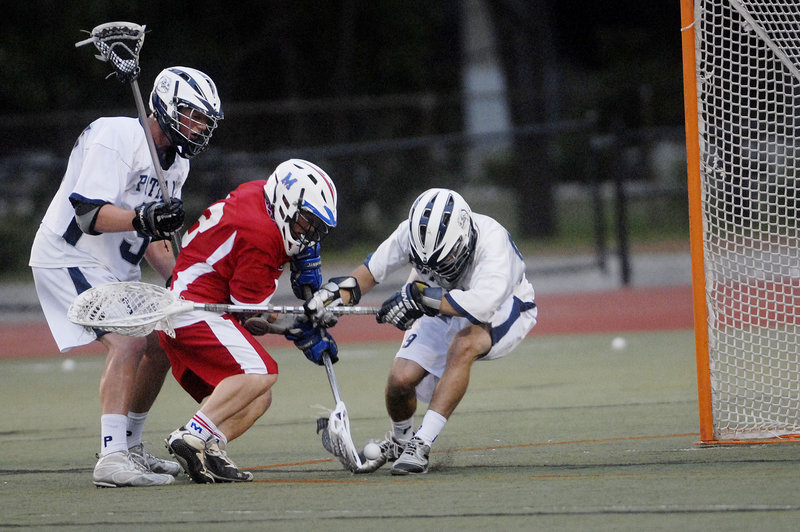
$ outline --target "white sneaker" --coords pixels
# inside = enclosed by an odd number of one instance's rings
[[[185,427],[181,427],[170,434],[165,441],[167,449],[176,459],[191,479],[193,481],[197,483],[214,483],[214,478],[208,470],[206,465],[205,450],[206,442],[188,431]]]
[[[377,442],[381,450],[380,456],[376,459],[370,460],[364,456],[363,451],[359,452],[359,457],[362,463],[362,467],[355,471],[355,473],[372,473],[388,462],[393,462],[400,457],[403,452],[407,442],[402,442],[396,439],[391,431],[386,434],[385,439]]]
[[[214,437],[206,444],[205,455],[206,465],[209,473],[213,476],[216,482],[249,482],[253,480],[253,474],[248,471],[241,471],[236,465],[228,456],[225,448],[221,447]]]
[[[392,475],[400,475],[419,474],[426,473],[428,469],[430,446],[423,443],[421,439],[417,437],[413,437],[407,444],[401,456],[395,462],[391,472]]]
[[[124,487],[129,486],[134,487],[167,485],[174,482],[174,478],[168,475],[151,472],[137,460],[127,450],[100,456],[93,472],[93,483],[99,487]]]
[[[142,458],[147,467],[154,473],[167,474],[174,477],[180,474],[182,470],[181,465],[177,462],[161,459],[149,453],[142,443],[129,448],[129,452]]]

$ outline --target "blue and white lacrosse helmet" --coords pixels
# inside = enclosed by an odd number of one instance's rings
[[[310,162],[299,159],[290,159],[279,164],[267,180],[264,190],[266,198],[274,220],[283,238],[286,254],[291,257],[323,239],[337,223],[337,191],[331,178],[321,169]]]
[[[473,226],[471,209],[461,195],[450,189],[433,188],[422,193],[414,202],[409,213],[409,230],[411,249],[411,262],[418,271],[424,275],[431,275],[436,282],[445,288],[452,288],[469,262],[475,248],[476,232]]]
[[[202,152],[207,148],[212,135],[218,124],[224,117],[219,96],[215,85],[209,76],[198,70],[189,67],[175,66],[163,70],[156,78],[150,100],[150,107],[162,129],[167,135],[181,157],[188,159]],[[182,133],[180,120],[181,116],[189,118],[194,134],[189,135]]]

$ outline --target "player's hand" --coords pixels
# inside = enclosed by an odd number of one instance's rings
[[[341,304],[342,300],[341,296],[343,291],[348,292],[349,296],[347,305],[355,305],[360,301],[361,295],[360,287],[355,277],[338,277],[332,278],[309,298],[304,305],[306,314],[313,322],[318,324],[323,327],[331,327],[337,323],[337,318],[327,308]]]
[[[294,295],[299,299],[307,299],[304,293],[304,289],[307,285],[312,291],[318,290],[322,284],[320,245],[318,242],[307,248],[297,255],[293,257],[290,263],[290,267],[291,273],[290,277],[291,285]]]
[[[133,226],[135,230],[144,235],[154,239],[168,239],[172,233],[178,230],[182,227],[185,216],[181,200],[173,197],[169,205],[159,201],[144,203],[134,208],[135,216],[133,220]]]
[[[441,288],[431,288],[425,283],[417,281],[407,284],[399,291],[385,301],[375,317],[379,323],[391,323],[401,330],[408,330],[417,319],[425,315],[432,316],[438,314],[443,292]],[[425,293],[430,290],[430,294]]]
[[[301,318],[296,321],[292,327],[286,334],[286,338],[294,342],[297,347],[303,352],[307,359],[319,365],[324,365],[323,356],[326,352],[328,354],[332,363],[338,362],[338,347],[332,336],[328,333],[326,329],[315,325]]]

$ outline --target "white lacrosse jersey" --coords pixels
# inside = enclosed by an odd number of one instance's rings
[[[526,279],[524,260],[507,231],[502,225],[489,216],[473,213],[472,218],[477,237],[472,259],[454,286],[450,288],[445,297],[451,305],[474,323],[489,323],[496,312],[509,297],[515,296],[524,303],[533,303],[535,294],[532,284]],[[400,268],[410,265],[411,247],[407,219],[366,259],[365,263],[376,281],[380,284],[393,272]],[[433,278],[422,274],[414,269],[414,277],[435,285]]]
[[[72,150],[63,180],[42,221],[33,243],[29,266],[45,268],[58,268],[78,266],[100,266],[106,268],[121,281],[136,280],[141,274],[139,265],[150,239],[134,231],[107,233],[96,235],[85,234],[78,227],[70,197],[93,202],[107,202],[126,209],[132,209],[143,203],[161,199],[161,192],[142,126],[137,118],[109,117],[95,120],[83,131]],[[177,156],[171,166],[163,172],[170,197],[179,198],[189,170],[189,161]]]

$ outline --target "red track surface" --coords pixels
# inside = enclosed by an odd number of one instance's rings
[[[536,297],[539,308],[539,324],[531,331],[532,336],[555,334],[572,334],[656,330],[673,330],[693,328],[691,291],[690,286],[627,289],[605,292],[559,294],[543,294]],[[0,324],[0,358],[19,358],[53,356],[59,353],[45,322],[30,323]],[[403,334],[391,326],[378,324],[370,316],[350,316],[342,319],[332,332],[339,344],[383,341],[398,342]],[[98,342],[70,351],[69,356],[95,355],[104,353],[102,347]],[[266,346],[287,346],[286,340],[279,336],[266,335],[262,341]]]

